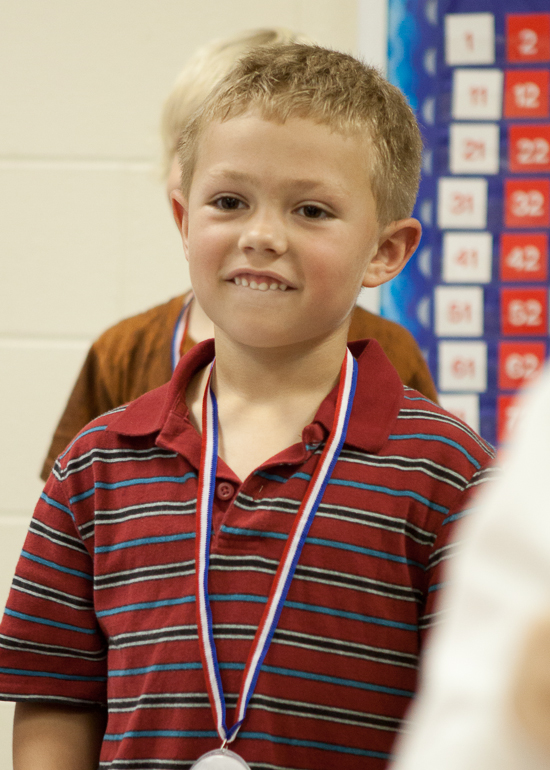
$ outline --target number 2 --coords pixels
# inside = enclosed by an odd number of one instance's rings
[[[539,217],[543,216],[544,210],[544,196],[540,191],[536,190],[525,191],[523,190],[517,190],[513,192],[511,200],[511,211],[513,215],[519,218],[528,217]]]
[[[530,244],[523,247],[516,246],[506,255],[506,264],[511,268],[519,272],[539,272],[541,265],[541,251],[535,246]]]
[[[523,83],[520,83],[514,86],[513,90],[515,101],[518,107],[530,109],[534,109],[540,106],[539,98],[540,96],[540,88],[536,83],[530,82]]]
[[[517,163],[524,165],[544,165],[549,163],[550,157],[550,144],[543,137],[538,137],[534,139],[529,139],[524,137],[519,139],[516,144],[517,150]]]

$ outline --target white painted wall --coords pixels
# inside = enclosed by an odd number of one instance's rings
[[[254,27],[281,25],[302,31],[320,43],[364,56],[368,61],[385,64],[379,0],[231,0],[93,0],[19,0],[0,7],[0,387],[0,421],[3,437],[0,461],[0,603],[3,607],[30,514],[41,489],[38,473],[53,430],[89,344],[106,326],[171,297],[189,284],[179,241],[156,170],[159,151],[157,128],[162,102],[191,50],[211,39]],[[0,770],[10,768],[11,707],[0,705]]]

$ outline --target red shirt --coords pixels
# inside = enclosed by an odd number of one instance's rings
[[[195,617],[194,586],[195,507],[201,441],[189,418],[183,395],[189,381],[213,356],[212,341],[198,345],[182,359],[170,383],[90,423],[57,462],[32,521],[1,626],[0,689],[3,699],[108,705],[109,719],[101,756],[101,768],[187,768],[202,754],[219,746],[201,668]],[[376,342],[350,344],[359,364],[357,388],[346,440],[309,533],[271,646],[267,654],[242,728],[233,746],[254,768],[384,768],[402,716],[415,689],[421,629],[428,625],[440,579],[439,570],[450,552],[450,523],[460,516],[470,492],[489,475],[490,448],[465,425],[402,384]],[[314,421],[303,430],[302,441],[269,460],[242,483],[221,459],[218,463],[209,584],[217,650],[230,725],[244,666],[293,519],[332,425],[337,389],[321,403]]]

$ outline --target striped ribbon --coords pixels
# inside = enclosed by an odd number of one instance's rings
[[[208,591],[208,575],[213,503],[218,453],[218,420],[216,399],[211,387],[212,367],[203,399],[201,460],[199,474],[196,549],[196,601],[199,642],[208,693],[217,731],[224,745],[234,740],[244,720],[249,701],[254,691],[261,667],[277,625],[305,539],[345,440],[357,379],[357,363],[348,349],[341,370],[335,415],[331,432],[297,514],[274,579],[265,609],[253,641],[244,672],[235,714],[235,723],[228,731],[225,721],[225,704],[213,633],[212,617]]]
[[[175,325],[172,337],[171,350],[172,371],[174,371],[181,357],[181,353],[184,342],[186,338],[189,324],[191,303],[195,295],[191,290],[186,298]]]

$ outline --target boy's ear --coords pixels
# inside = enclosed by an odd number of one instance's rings
[[[188,217],[188,202],[181,191],[178,189],[173,189],[170,194],[173,216],[177,227],[181,234],[185,256],[188,258],[188,226],[189,222]]]
[[[377,252],[371,260],[365,272],[362,283],[363,287],[376,287],[394,278],[403,268],[415,251],[419,243],[422,230],[420,222],[412,217],[393,222],[383,229],[379,239]]]

